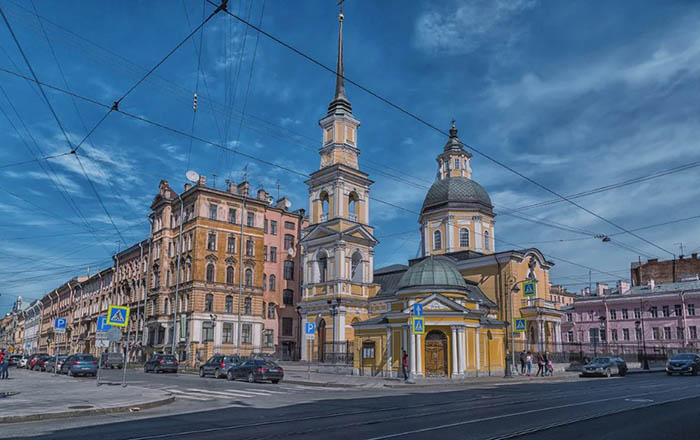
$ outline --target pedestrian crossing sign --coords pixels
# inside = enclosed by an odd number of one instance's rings
[[[424,318],[420,317],[413,317],[412,328],[412,333],[421,335],[425,333],[425,327]]]
[[[526,319],[520,318],[515,320],[514,332],[525,332],[526,330]]]
[[[107,324],[115,326],[126,327],[128,323],[129,313],[129,308],[122,306],[116,306],[110,305],[108,309],[107,320]]]
[[[523,294],[525,296],[536,296],[536,282],[534,281],[528,281],[523,284],[524,291]]]

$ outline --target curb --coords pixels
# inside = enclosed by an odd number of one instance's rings
[[[133,408],[137,408],[140,410],[153,408],[169,404],[175,400],[175,396],[170,395],[169,397],[163,399],[141,403],[137,403],[107,408],[95,408],[82,410],[35,414],[20,416],[4,416],[0,417],[0,424],[11,423],[29,422],[52,419],[58,419],[78,417],[109,414],[122,412],[126,412]]]
[[[466,381],[438,383],[432,384],[428,383],[416,384],[401,383],[397,384],[384,384],[384,387],[399,389],[402,388],[414,388],[437,387],[448,388],[468,386],[475,387],[501,385],[516,384],[541,383],[562,382],[569,381],[567,379],[574,379],[579,377],[577,376],[559,376],[563,379],[550,379],[546,381],[526,380],[513,379],[489,382],[466,382]]]
[[[327,382],[310,382],[298,380],[293,380],[283,379],[282,382],[289,384],[302,385],[316,387],[331,387],[352,388],[361,387],[362,385],[350,384]]]

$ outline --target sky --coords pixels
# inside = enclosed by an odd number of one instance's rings
[[[346,0],[344,5],[345,77],[446,132],[453,118],[472,158],[473,178],[487,190],[496,208],[496,250],[537,247],[555,264],[550,279],[576,292],[592,282],[628,279],[630,262],[652,258],[666,259],[700,250],[700,217],[646,229],[646,227],[700,215],[697,204],[700,181],[700,86],[700,3],[693,1],[640,2],[636,1],[549,2],[533,0],[428,0],[419,2]],[[274,165],[308,174],[320,167],[321,119],[333,94],[335,75],[224,13],[218,13],[139,84],[140,80],[216,8],[201,0],[98,2],[0,0],[1,7],[39,81],[77,94],[78,98],[44,86],[49,106],[36,84],[3,71],[0,77],[0,314],[8,311],[18,295],[32,301],[68,280],[110,266],[112,254],[147,237],[149,206],[162,179],[182,191],[186,170],[195,170],[222,190],[226,179],[239,182],[246,171],[252,186],[290,197],[294,209],[308,208],[305,178]],[[441,152],[447,137],[348,82],[347,95],[361,124],[358,134],[361,167],[373,181],[370,217],[380,244],[376,247],[375,268],[416,258],[419,249],[418,212],[436,173],[435,157]],[[335,67],[338,22],[336,1],[229,0],[229,10],[326,66]],[[5,23],[0,21],[0,68],[29,77],[33,76]],[[571,199],[578,207],[546,191],[568,196],[627,181],[625,185]],[[107,108],[137,84],[119,103],[120,110],[179,132],[114,112],[107,115]],[[102,120],[74,155],[67,154]],[[192,110],[194,92],[198,95],[197,113]],[[620,230],[639,229],[635,237]],[[554,200],[516,212],[511,210]]]

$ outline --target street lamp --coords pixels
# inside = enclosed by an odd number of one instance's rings
[[[336,342],[337,344],[336,337],[336,333],[338,328],[338,324],[336,323],[340,305],[341,301],[341,298],[336,298],[334,303],[332,300],[328,300],[327,302],[329,306],[329,312],[332,317],[333,325],[333,337],[332,341],[333,357],[333,362],[336,363],[336,355],[337,351]]]
[[[506,368],[505,377],[512,377],[512,370],[516,369],[515,358],[514,335],[513,321],[514,319],[513,294],[520,292],[518,285],[525,282],[532,281],[537,282],[537,278],[526,278],[526,279],[514,282],[510,290],[509,296],[510,304],[510,319],[507,323],[507,327],[509,327],[510,333],[510,338],[511,364],[510,368]]]
[[[302,309],[301,306],[297,306],[296,311],[298,315],[299,326],[298,327],[298,339],[297,344],[299,351],[299,360],[301,360],[302,354],[301,349],[302,351],[302,339],[300,338],[305,338],[305,336],[302,332],[302,317],[301,313]]]

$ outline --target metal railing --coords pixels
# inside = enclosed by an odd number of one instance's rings
[[[314,352],[314,361],[333,364],[353,364],[354,356],[353,348],[354,346],[352,341],[337,341],[335,342],[325,342],[320,345],[315,347]]]

